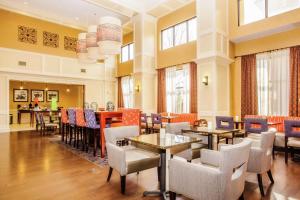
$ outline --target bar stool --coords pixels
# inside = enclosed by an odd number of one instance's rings
[[[76,128],[76,113],[74,108],[69,108],[68,110],[67,108],[67,112],[69,121],[69,145],[72,145],[73,134],[73,132],[75,136]],[[74,146],[75,148],[76,141],[74,141]]]
[[[65,109],[61,109],[61,124],[62,128],[61,126],[62,130],[61,132],[62,134],[62,141],[65,141],[67,144],[67,140],[69,125],[67,110]]]
[[[85,109],[84,112],[85,117],[86,121],[86,127],[89,134],[88,135],[92,132],[93,134],[93,144],[94,142],[93,148],[93,152],[94,156],[96,156],[97,148],[97,141],[100,141],[100,136],[101,138],[100,131],[100,124],[97,123],[95,113],[93,109]],[[86,151],[88,152],[89,142],[89,138],[87,138],[87,147]]]
[[[86,122],[84,117],[84,113],[82,108],[78,108],[75,110],[76,132],[76,148],[79,148],[79,143],[81,140],[82,146],[82,150],[84,151],[87,143],[86,130]]]

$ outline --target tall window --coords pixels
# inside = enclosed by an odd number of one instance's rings
[[[166,84],[167,106],[167,112],[182,113],[188,113],[190,110],[190,77],[190,68],[189,64],[187,64],[177,67],[171,67],[166,69]]]
[[[121,82],[123,95],[124,107],[127,108],[132,108],[133,106],[133,80],[131,76],[126,76],[121,78]]]
[[[258,97],[258,113],[261,115],[279,115],[288,116],[289,98],[289,49],[286,49],[277,51],[257,54],[256,58],[257,66],[257,75]]]
[[[239,4],[239,25],[242,25],[257,21],[265,18],[289,11],[300,7],[300,0],[238,0]]]
[[[126,62],[130,60],[133,60],[134,56],[134,52],[133,43],[126,45],[121,48],[121,62]]]
[[[193,18],[185,21],[174,26],[173,26],[161,31],[161,46],[162,50],[166,49],[192,41],[196,40],[197,36],[197,30],[196,17]]]

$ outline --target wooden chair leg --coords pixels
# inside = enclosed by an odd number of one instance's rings
[[[239,198],[239,200],[244,200],[244,195],[243,192]]]
[[[264,196],[264,192],[262,179],[262,175],[261,174],[257,174],[257,177],[260,191],[261,195]]]
[[[288,146],[287,145],[288,139],[289,138],[285,137],[285,162],[287,165],[288,161]]]
[[[273,185],[274,181],[271,170],[267,170],[269,171],[267,173],[270,180]]]
[[[176,198],[176,193],[175,192],[171,192],[170,190],[169,194],[170,196],[170,200],[175,200]]]
[[[126,184],[126,176],[120,176],[121,182],[121,193],[124,194],[125,194]]]
[[[93,130],[94,138],[94,153],[93,151],[94,156],[96,156],[97,150],[97,132],[96,134],[97,130],[95,129]]]
[[[109,173],[107,178],[107,182],[109,182],[110,181],[113,170],[113,168],[111,166],[109,169]]]

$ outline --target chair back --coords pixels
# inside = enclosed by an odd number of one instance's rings
[[[68,119],[67,110],[65,109],[61,109],[61,120],[63,124],[67,124],[68,123]]]
[[[245,139],[242,142],[234,145],[221,146],[220,151],[222,156],[220,166],[220,170],[223,175],[223,177],[221,180],[225,181],[221,185],[222,194],[226,194],[224,199],[238,199],[243,192],[244,188],[248,160],[249,158],[249,154],[251,146],[251,140]]]
[[[170,123],[166,124],[166,133],[177,134],[182,134],[182,130],[189,130],[191,129],[190,126],[189,122],[179,122],[177,123]]]
[[[230,130],[234,129],[234,124],[233,117],[225,116],[216,116],[216,128],[219,129],[223,129]]]
[[[85,117],[86,121],[86,126],[87,128],[91,128],[93,129],[97,128],[98,125],[97,122],[94,110],[92,109],[85,109],[84,112]]]
[[[285,132],[285,136],[288,137],[300,137],[300,121],[298,120],[285,120],[284,122]]]
[[[160,114],[152,113],[151,114],[151,118],[152,124],[162,124],[162,118]]]
[[[75,114],[76,126],[83,127],[87,126],[86,125],[84,114],[83,110],[82,108],[79,108],[75,109]]]
[[[71,108],[67,109],[67,110],[69,122],[70,125],[75,126],[76,124],[76,113],[74,108]]]
[[[263,132],[267,132],[268,131],[268,127],[267,118],[246,118],[244,119],[245,125],[245,131],[248,133],[257,133],[259,134]]]
[[[123,109],[122,112],[122,124],[125,126],[140,126],[141,118],[140,116],[141,114],[139,109]]]
[[[198,127],[207,127],[208,125],[208,123],[206,119],[201,119],[194,121],[193,126]]]
[[[139,126],[119,126],[121,127],[105,128],[104,131],[106,143],[108,143],[112,144],[117,145],[117,141],[122,140],[127,137],[131,137],[138,136],[139,134]]]
[[[141,113],[141,123],[147,123],[147,117],[146,113]]]
[[[92,102],[90,105],[91,110],[92,109],[96,112],[98,108],[98,103],[96,102]]]

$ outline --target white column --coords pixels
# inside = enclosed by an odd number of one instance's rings
[[[0,133],[7,132],[9,132],[9,80],[7,75],[4,75],[0,74]]]
[[[156,111],[156,83],[155,56],[156,34],[156,19],[149,15],[145,14],[138,14],[133,18],[134,36],[134,67],[133,71],[134,83],[134,88],[139,87],[139,91],[135,90],[134,93],[134,107],[139,108],[147,113],[154,112]]]
[[[196,0],[197,22],[197,54],[198,74],[198,113],[200,117],[208,118],[214,122],[214,117],[218,115],[230,115],[230,88],[229,65],[232,61],[229,57],[228,21],[228,0]],[[208,85],[202,84],[202,79],[204,76],[208,76]]]

